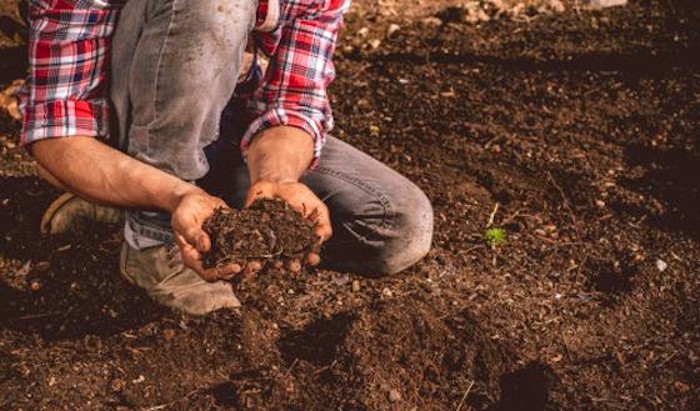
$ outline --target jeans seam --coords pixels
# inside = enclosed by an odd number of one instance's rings
[[[385,228],[389,220],[389,215],[393,213],[394,208],[387,196],[382,193],[381,191],[359,179],[338,171],[322,167],[323,166],[318,166],[311,172],[316,172],[334,177],[351,184],[369,194],[377,198],[384,209],[382,223],[375,225],[371,223],[366,226],[373,230],[378,229]]]

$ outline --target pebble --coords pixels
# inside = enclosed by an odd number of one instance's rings
[[[385,287],[382,291],[382,295],[387,297],[391,297],[393,296],[393,292],[387,287]]]
[[[627,5],[628,1],[626,0],[587,0],[586,2],[589,7],[594,8],[600,9],[605,8],[619,6],[623,6]]]
[[[358,292],[360,291],[361,287],[360,281],[358,280],[354,280],[352,283],[352,291],[357,293]]]
[[[664,272],[668,267],[668,265],[665,261],[661,259],[657,259],[656,263],[656,267],[660,272]]]
[[[288,264],[288,269],[291,273],[296,274],[300,273],[302,268],[301,263],[297,260],[290,260]]]
[[[387,33],[387,37],[390,37],[401,29],[401,28],[399,25],[395,24],[391,24],[388,28]]]
[[[117,392],[121,391],[123,389],[124,385],[123,381],[119,379],[113,379],[110,384],[110,389],[111,387],[112,391]]]
[[[394,389],[391,389],[389,392],[389,400],[392,402],[397,402],[401,400],[402,398],[401,394],[398,390]]]
[[[175,337],[176,333],[177,332],[173,329],[166,329],[163,331],[163,335],[165,339],[165,340],[169,341],[173,339]]]

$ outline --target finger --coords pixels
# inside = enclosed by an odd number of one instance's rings
[[[319,254],[311,252],[306,257],[306,261],[309,266],[314,267],[319,265],[321,261],[321,258]]]
[[[211,242],[209,237],[197,223],[193,222],[183,225],[178,222],[174,222],[173,228],[183,239],[186,243],[196,248],[199,252],[204,253],[208,252],[211,246]]]
[[[331,238],[333,232],[331,223],[330,219],[330,215],[329,211],[327,207],[324,203],[320,203],[316,209],[316,215],[317,217],[315,221],[317,225],[316,230],[317,235],[321,238],[321,242],[324,242]]]
[[[227,264],[218,266],[218,275],[219,279],[225,280],[229,280],[241,273],[243,269],[240,264],[236,263]]]
[[[184,264],[197,272],[201,277],[207,281],[215,281],[219,278],[215,269],[208,270],[204,269],[201,262],[201,254],[180,235],[176,233],[176,241],[180,247],[182,258]]]

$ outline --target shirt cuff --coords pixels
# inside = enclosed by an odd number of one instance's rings
[[[109,130],[109,106],[106,99],[96,99],[89,101],[68,100],[64,101],[53,101],[34,103],[23,107],[23,126],[20,143],[25,146],[41,140],[60,137],[79,136],[104,137],[108,136]]]
[[[326,136],[319,124],[307,116],[298,112],[278,107],[268,110],[251,123],[241,140],[240,148],[244,158],[246,158],[251,143],[254,137],[264,130],[274,127],[281,126],[289,126],[299,128],[308,133],[314,139],[314,157],[310,166],[311,170],[317,165],[321,152],[326,140]]]

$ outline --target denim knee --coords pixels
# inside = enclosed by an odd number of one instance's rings
[[[407,188],[395,194],[390,220],[392,234],[386,241],[379,253],[376,270],[377,274],[386,275],[396,274],[415,264],[427,255],[431,247],[434,227],[434,221],[432,205],[424,192],[411,183]]]

